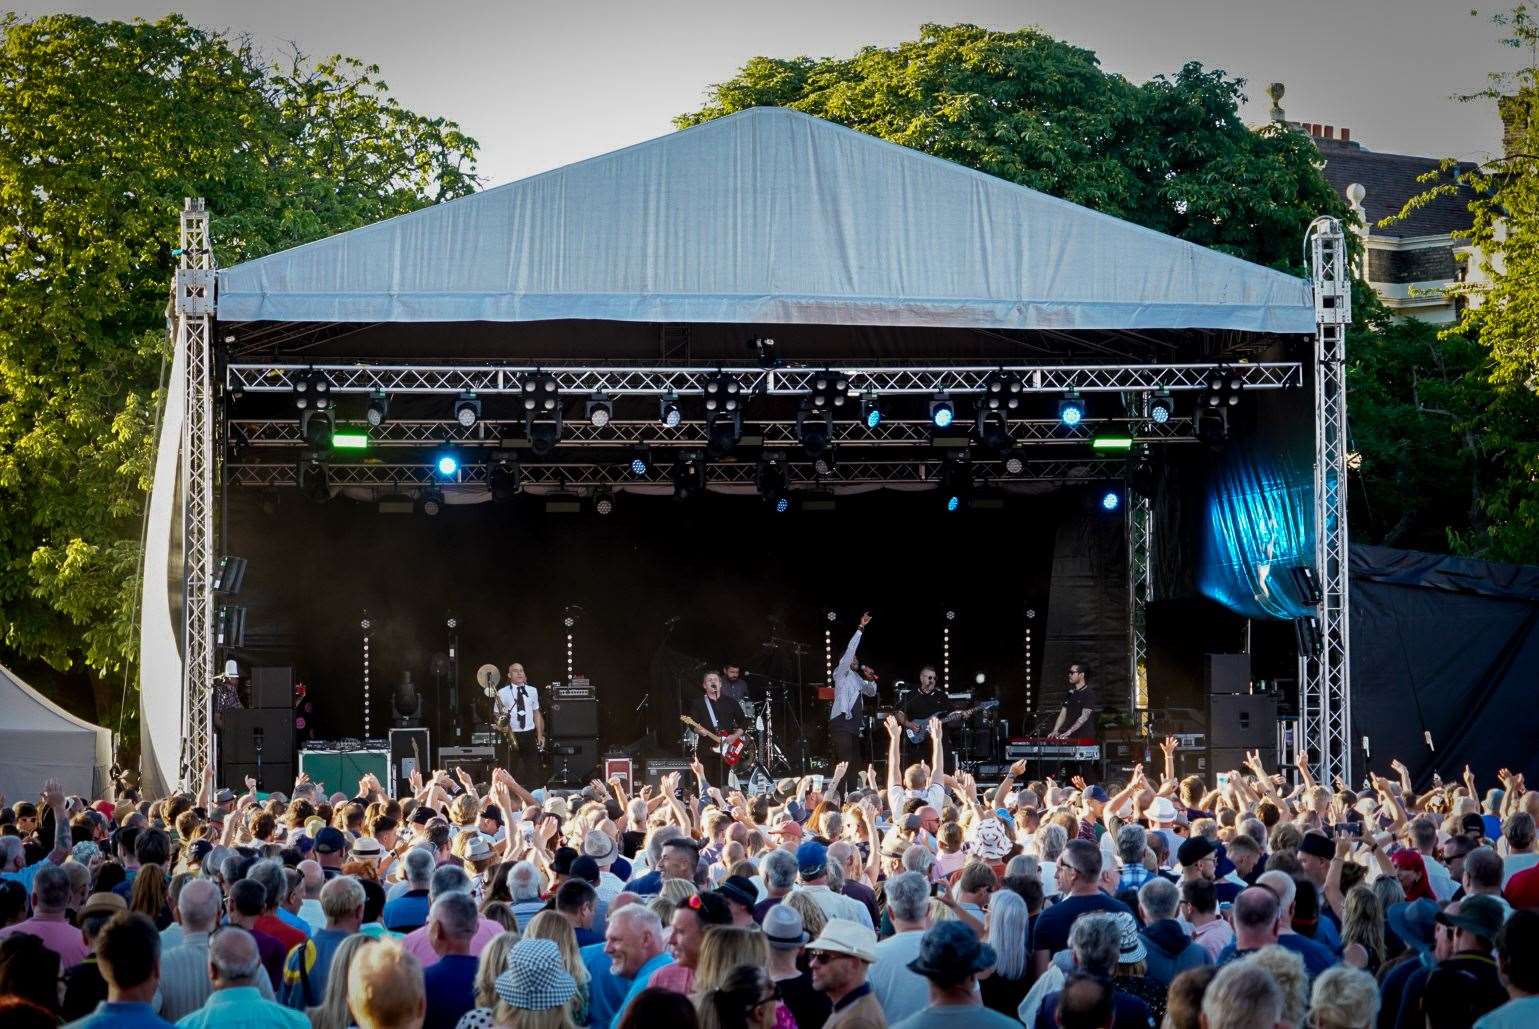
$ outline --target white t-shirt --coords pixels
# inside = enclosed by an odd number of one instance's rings
[[[514,732],[530,732],[534,727],[534,712],[539,709],[538,690],[527,682],[518,687],[511,684],[505,685],[498,690],[498,701],[500,709],[506,712],[508,721]],[[518,695],[515,690],[523,691],[523,708],[521,717],[518,708]]]
[[[1504,890],[1512,876],[1539,863],[1539,853],[1519,853],[1507,855],[1504,859],[1503,886]]]
[[[908,963],[918,957],[924,932],[916,930],[899,933],[878,943],[875,948],[876,961],[870,966],[867,978],[873,993],[881,1005],[889,1026],[928,1006],[929,1002],[929,981],[908,968]]]

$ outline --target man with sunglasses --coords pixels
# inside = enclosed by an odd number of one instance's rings
[[[1099,702],[1094,690],[1088,684],[1083,664],[1075,663],[1068,668],[1068,679],[1069,691],[1059,712],[1052,731],[1048,734],[1048,738],[1075,738],[1094,739],[1096,728],[1094,716]]]
[[[881,1006],[867,981],[868,970],[875,958],[876,936],[872,930],[843,918],[830,918],[817,939],[807,948],[814,988],[824,993],[832,1003],[832,1013],[824,1024],[824,1029],[885,1029],[887,1023]]]

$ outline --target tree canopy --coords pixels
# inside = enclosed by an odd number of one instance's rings
[[[121,668],[134,654],[142,508],[152,469],[157,396],[166,350],[165,315],[183,197],[204,196],[217,217],[213,244],[221,264],[245,260],[473,191],[475,145],[453,122],[408,111],[393,98],[377,67],[341,55],[314,62],[296,50],[272,61],[245,40],[191,26],[179,16],[130,23],[54,14],[30,20],[0,15],[0,511],[0,644],[63,669],[81,661],[100,671]]]
[[[787,106],[1204,245],[1274,267],[1301,270],[1300,244],[1309,221],[1323,212],[1346,216],[1346,207],[1317,170],[1318,155],[1307,137],[1269,128],[1254,132],[1239,119],[1244,82],[1194,62],[1139,85],[1101,69],[1095,53],[1055,39],[1034,27],[1003,33],[966,25],[923,25],[918,39],[889,48],[866,47],[850,58],[752,58],[734,78],[711,87],[705,107],[674,119],[681,128],[756,106]]]

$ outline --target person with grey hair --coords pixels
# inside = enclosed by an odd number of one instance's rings
[[[762,923],[765,913],[776,904],[782,902],[794,889],[798,874],[798,866],[794,855],[778,847],[768,851],[761,859],[761,873],[764,883],[766,896],[757,903],[754,910],[755,921]]]
[[[524,930],[530,920],[546,907],[542,895],[544,884],[540,870],[531,861],[517,861],[508,876],[507,882],[511,897],[513,914],[520,933]]]
[[[1099,886],[1102,868],[1102,856],[1099,846],[1089,841],[1075,838],[1066,845],[1056,867],[1056,884],[1064,896],[1062,900],[1043,911],[1038,917],[1034,928],[1035,974],[1039,975],[1046,970],[1053,954],[1068,947],[1070,929],[1082,916],[1092,912],[1133,913],[1126,905],[1102,892]]]
[[[1201,1008],[1204,1029],[1273,1029],[1282,1019],[1284,1004],[1282,991],[1273,978],[1265,969],[1246,961],[1236,961],[1222,967],[1204,992]]]
[[[652,975],[672,960],[666,948],[663,924],[657,915],[642,904],[631,903],[612,911],[608,919],[605,942],[600,950],[584,949],[583,960],[590,976],[590,1024],[598,1029],[617,1022],[635,996],[643,991]]]
[[[284,962],[282,1000],[287,1007],[301,1010],[319,1005],[324,996],[331,963],[337,949],[347,937],[359,931],[366,899],[364,889],[355,878],[343,875],[327,881],[321,890],[320,901],[326,920],[325,927],[312,938],[290,952]]]
[[[1502,859],[1492,847],[1482,846],[1472,850],[1465,856],[1463,871],[1463,896],[1487,895],[1501,905],[1506,916],[1512,914],[1512,907],[1501,894],[1504,865]]]
[[[1070,955],[1069,969],[1058,961],[1051,961],[1044,973],[1037,978],[1018,1008],[1018,1017],[1027,1026],[1053,1026],[1054,1007],[1047,1003],[1062,989],[1071,973],[1080,972],[1111,981],[1118,965],[1121,949],[1122,930],[1114,913],[1094,912],[1079,917],[1072,925],[1067,943]],[[1113,1001],[1117,1012],[1117,1025],[1149,1025],[1151,1016],[1142,1000],[1117,990]],[[1124,1022],[1124,1016],[1134,1020]]]
[[[452,864],[445,864],[435,869],[429,881],[429,899],[434,903],[446,894],[457,893],[472,896],[473,882],[464,869]],[[405,935],[402,946],[415,958],[425,970],[439,961],[439,954],[433,947],[430,936],[431,922]],[[470,953],[478,957],[490,942],[504,930],[499,923],[489,918],[479,917],[478,927],[472,940]]]
[[[474,900],[464,892],[449,892],[437,898],[430,909],[428,925],[430,941],[439,960],[424,971],[426,1002],[425,1029],[452,1029],[463,1015],[475,1006],[475,982],[479,959],[469,952],[479,924],[478,912]]]
[[[0,939],[15,934],[29,934],[40,938],[45,948],[59,955],[59,969],[67,969],[84,960],[88,952],[79,930],[69,922],[67,910],[72,890],[69,875],[57,864],[45,864],[34,873],[31,892],[32,917],[0,931]]]
[[[255,938],[246,930],[236,927],[226,927],[213,934],[206,946],[206,976],[211,985],[211,991],[202,1007],[178,1019],[181,1029],[226,1029],[231,1026],[273,1026],[285,1029],[308,1029],[310,1022],[304,1013],[292,1010],[274,1002],[270,989],[264,990],[268,979]]]
[[[1051,822],[1040,826],[1036,832],[1035,836],[1040,862],[1040,873],[1045,897],[1050,899],[1058,896],[1061,892],[1057,884],[1057,863],[1068,841],[1067,831],[1061,826]]]
[[[1118,828],[1115,841],[1118,859],[1120,865],[1117,892],[1140,889],[1144,884],[1157,876],[1144,865],[1144,858],[1147,847],[1148,834],[1144,827],[1134,822],[1129,822]]]
[[[1212,963],[1213,959],[1205,948],[1188,937],[1176,915],[1181,899],[1181,889],[1166,879],[1155,877],[1146,882],[1139,890],[1138,900],[1144,926],[1141,932],[1146,951],[1146,979],[1163,989],[1168,987],[1177,975],[1188,969]]]
[[[931,888],[926,877],[918,871],[908,871],[887,879],[884,892],[888,912],[895,930],[894,935],[878,943],[874,949],[876,957],[868,972],[867,980],[890,1025],[927,1006],[929,997],[928,980],[910,969],[908,964],[918,957],[923,934],[927,927],[926,917]]]
[[[1313,983],[1309,1007],[1310,1024],[1321,1029],[1372,1029],[1376,1024],[1381,1002],[1379,988],[1373,976],[1362,970],[1343,966],[1335,966],[1318,976]]]
[[[305,898],[301,905],[299,913],[311,928],[312,934],[325,926],[325,916],[319,901],[320,892],[326,880],[325,873],[317,861],[306,859],[296,866],[304,879]]]
[[[223,907],[223,898],[216,883],[206,879],[197,879],[185,884],[179,899],[178,910],[182,928],[182,943],[162,953],[160,989],[162,999],[161,1016],[174,1021],[199,1009],[214,989],[209,971],[211,936],[218,924]],[[263,970],[260,978],[266,989],[261,992],[270,1001],[274,997],[269,975]]]
[[[431,849],[417,846],[408,850],[402,862],[406,891],[387,900],[382,917],[383,924],[389,930],[407,933],[426,925],[430,903],[430,883],[435,867],[435,860]]]

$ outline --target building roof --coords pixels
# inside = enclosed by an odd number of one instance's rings
[[[1418,181],[1420,176],[1438,170],[1441,162],[1435,158],[1374,152],[1350,142],[1314,138],[1324,160],[1324,177],[1344,198],[1349,184],[1360,183],[1365,189],[1363,205],[1371,235],[1396,239],[1447,234],[1468,229],[1473,221],[1467,207],[1474,194],[1462,185],[1457,196],[1440,196],[1405,219],[1386,226],[1377,224],[1382,218],[1398,213],[1409,199],[1430,189],[1435,183]],[[1438,181],[1449,181],[1453,175],[1476,169],[1474,164],[1462,163]]]
[[[1310,289],[1304,281],[793,110],[760,107],[476,194],[225,269],[218,274],[217,316],[225,322],[518,322],[577,319],[630,322],[908,326],[998,329],[1206,329],[1307,334],[1315,327]]]

